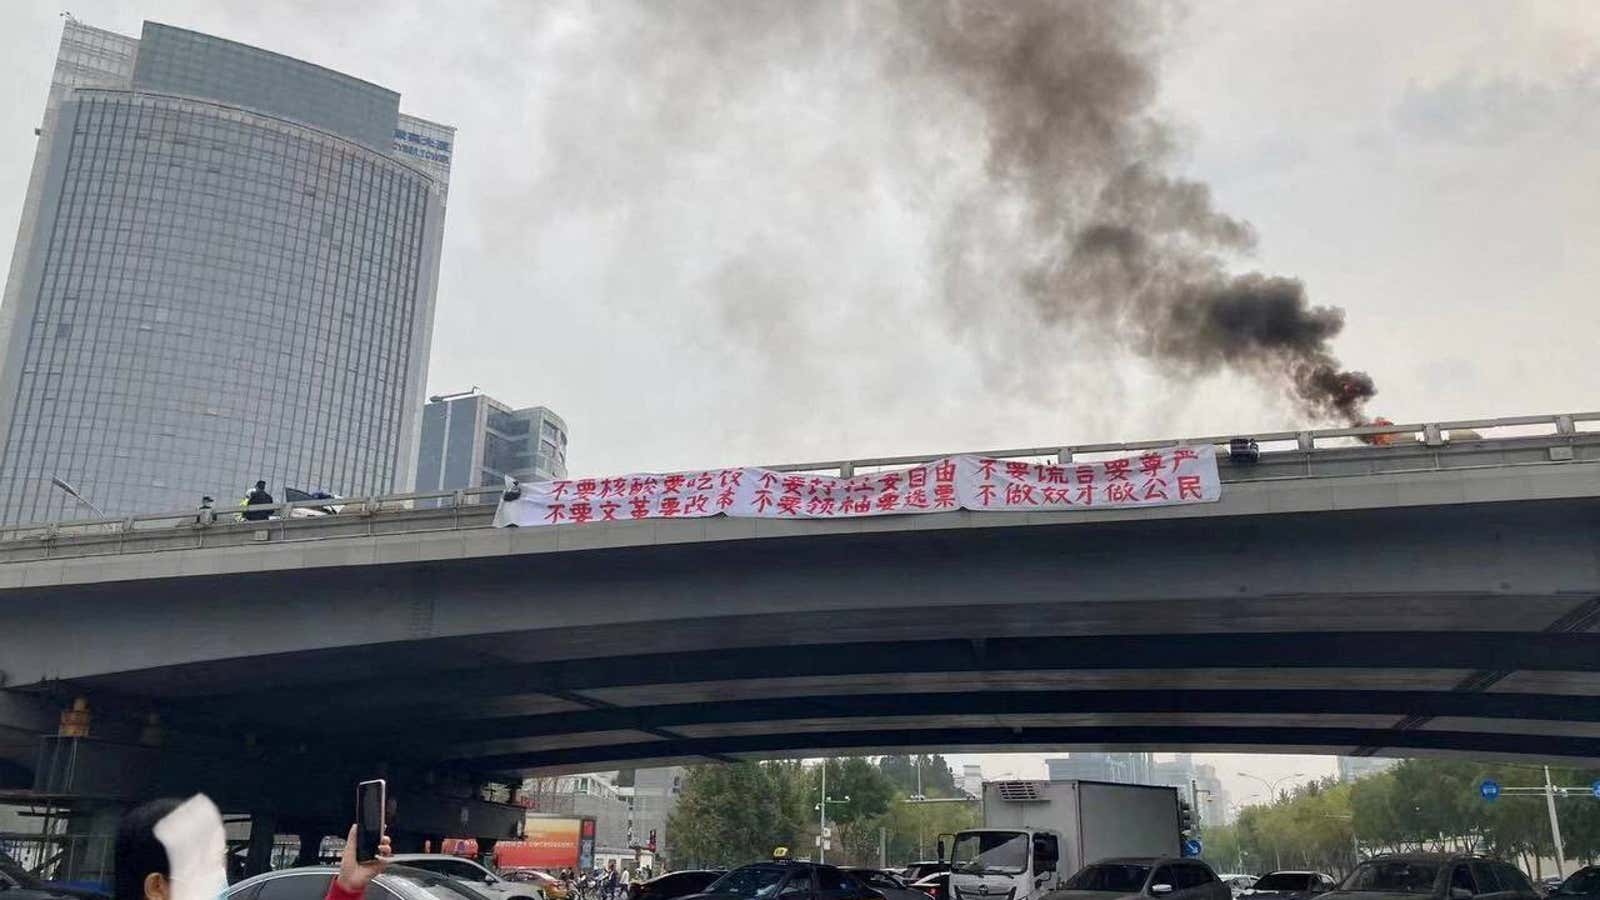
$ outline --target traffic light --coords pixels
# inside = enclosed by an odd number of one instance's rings
[[[1190,838],[1196,834],[1198,823],[1194,809],[1188,801],[1180,797],[1179,802],[1179,833],[1184,838]]]

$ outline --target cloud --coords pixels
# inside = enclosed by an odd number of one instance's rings
[[[1429,85],[1412,85],[1394,110],[1395,125],[1406,134],[1426,140],[1475,145],[1496,145],[1540,135],[1592,131],[1600,115],[1600,60],[1596,60],[1552,80],[1540,80],[1511,76],[1488,77],[1468,70]]]

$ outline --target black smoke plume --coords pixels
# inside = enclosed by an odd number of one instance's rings
[[[909,0],[896,6],[919,75],[978,105],[988,126],[987,190],[1023,208],[1024,251],[1015,255],[1010,289],[988,293],[988,303],[1024,302],[1042,327],[1094,326],[1127,347],[1176,372],[1211,372],[1226,367],[1284,387],[1307,416],[1363,423],[1363,405],[1376,391],[1367,374],[1343,370],[1330,347],[1345,323],[1341,309],[1311,305],[1299,280],[1257,273],[1231,274],[1225,260],[1252,250],[1255,236],[1249,225],[1216,211],[1206,185],[1165,175],[1161,170],[1175,143],[1168,127],[1150,113],[1156,87],[1154,45],[1162,8],[1135,2],[1036,0]],[[995,253],[965,220],[952,228],[947,244],[946,297],[970,312],[971,304],[959,294],[974,282],[964,268],[979,254],[992,274]]]
[[[1308,419],[1360,421],[1374,385],[1366,375],[1344,370],[1331,349],[1344,324],[1341,310],[1312,304],[1299,280],[1238,269],[1256,246],[1253,227],[1216,209],[1208,186],[1173,174],[1181,140],[1156,107],[1159,67],[1176,5],[1148,0],[643,0],[634,4],[552,4],[553,45],[590,49],[565,61],[552,117],[539,132],[566,161],[533,204],[507,193],[505,203],[548,210],[558,224],[575,211],[621,223],[627,250],[606,272],[625,289],[639,281],[689,284],[685,314],[708,312],[725,354],[756,361],[779,394],[872,382],[878,408],[920,399],[889,393],[916,383],[947,337],[971,352],[982,384],[1037,405],[1059,406],[1061,374],[1132,352],[1171,376],[1239,371],[1288,396]]]

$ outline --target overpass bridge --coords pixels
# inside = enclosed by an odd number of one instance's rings
[[[384,765],[426,777],[475,779],[680,762],[930,747],[951,750],[1132,748],[1600,760],[1600,413],[1259,434],[1260,459],[1221,457],[1222,499],[1214,504],[1123,510],[937,514],[823,521],[711,518],[492,529],[494,490],[355,499],[337,516],[196,525],[192,511],[0,531],[0,740],[39,790],[51,785],[56,717],[75,697],[87,698],[96,738],[133,747],[156,713],[164,740],[149,762],[172,785],[226,775],[263,793],[344,760],[343,777]],[[990,452],[1007,459],[1085,459],[1181,442],[1165,441]],[[857,472],[924,461],[932,456],[779,466],[786,471]],[[1228,445],[1223,435],[1181,441]]]

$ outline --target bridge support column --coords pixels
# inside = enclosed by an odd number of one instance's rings
[[[256,812],[251,814],[251,828],[246,859],[246,877],[266,872],[270,869],[277,819],[276,814]]]
[[[320,831],[300,831],[299,836],[299,850],[294,865],[300,867],[316,865],[319,861],[320,847],[325,835]]]

